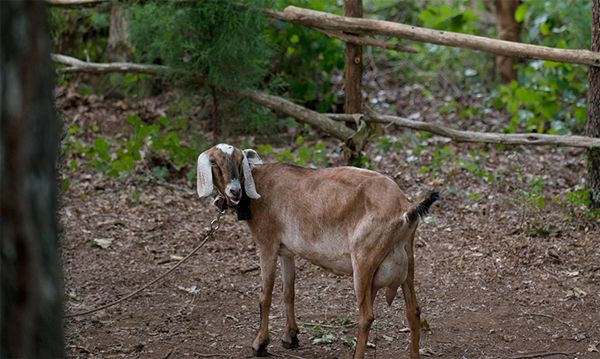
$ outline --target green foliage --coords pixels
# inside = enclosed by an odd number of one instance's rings
[[[193,180],[195,175],[194,165],[199,149],[206,147],[206,140],[191,135],[181,139],[179,133],[184,133],[187,129],[187,121],[183,119],[173,120],[162,116],[156,124],[148,124],[136,116],[130,116],[126,119],[132,127],[131,133],[124,138],[112,138],[101,136],[96,137],[92,143],[88,145],[78,139],[81,129],[77,126],[71,126],[64,141],[63,149],[67,154],[71,154],[73,158],[69,163],[69,168],[74,171],[78,168],[80,161],[110,177],[125,177],[144,165],[151,165],[150,173],[159,180],[165,180],[169,175],[179,173],[185,174],[188,180]]]
[[[276,49],[276,56],[272,70],[279,75],[285,84],[283,88],[289,92],[290,97],[304,102],[310,107],[322,112],[332,112],[337,101],[336,89],[333,80],[344,68],[344,44],[339,40],[331,38],[312,29],[285,22],[278,22],[265,30],[267,38],[272,47]],[[280,8],[290,5],[299,6],[321,11],[325,11],[340,14],[342,8],[333,0],[320,1],[314,0],[305,0],[287,1],[279,0],[276,5]]]
[[[505,132],[516,132],[521,126],[527,131],[546,132],[560,134],[567,134],[572,130],[581,131],[586,123],[586,110],[585,95],[587,88],[585,78],[585,71],[580,67],[552,62],[534,61],[526,65],[520,67],[519,80],[501,87],[500,98],[501,106],[505,108],[511,116],[511,123],[505,128]]]
[[[330,344],[334,343],[337,339],[335,335],[328,330],[324,328],[319,325],[310,326],[310,330],[313,337],[312,344],[318,345],[321,344]]]
[[[329,164],[329,160],[327,148],[325,144],[320,142],[311,146],[305,143],[303,136],[298,136],[296,139],[297,148],[293,151],[287,148],[282,151],[277,151],[270,145],[259,145],[259,153],[265,156],[273,155],[278,162],[295,164],[301,166],[306,166],[311,165],[315,167],[327,167]]]
[[[136,48],[136,52],[143,62],[151,63],[157,61],[169,66],[173,79],[221,88],[243,88],[255,85],[263,79],[268,68],[270,50],[260,33],[265,25],[265,18],[260,12],[239,7],[242,3],[257,7],[262,7],[270,3],[266,1],[216,1],[174,2],[154,1],[132,6],[129,25],[130,37]]]
[[[582,132],[586,119],[586,107],[585,100],[587,88],[587,80],[586,67],[582,66],[545,61],[532,61],[519,66],[519,80],[501,87],[499,105],[506,107],[511,116],[511,123],[505,128],[505,132],[515,132],[521,127],[528,131],[544,132],[566,134],[572,131]],[[589,48],[591,30],[591,0],[555,1],[525,0],[518,8],[515,15],[516,20],[523,22],[523,41],[553,47],[582,49]]]
[[[75,8],[71,9],[57,8],[50,8],[49,15],[50,31],[53,42],[53,52],[64,53],[82,59],[95,62],[102,62],[106,60],[106,48],[110,23],[110,7],[103,6],[99,6],[95,8]]]
[[[532,177],[527,182],[528,188],[520,190],[528,205],[533,208],[542,209],[546,204],[546,199],[543,193],[544,178],[539,177]]]
[[[430,5],[418,15],[424,27],[434,29],[468,33],[472,34],[477,32],[476,23],[478,19],[478,15],[471,9],[460,5],[460,1],[456,3],[439,5]]]
[[[560,47],[560,43],[564,40],[564,45],[568,44],[568,48],[589,48],[591,41],[591,0],[573,0],[565,1],[543,0],[523,0],[521,5],[518,8],[515,15],[516,20],[523,23],[523,41],[547,46]]]
[[[420,52],[415,54],[410,54],[385,50],[374,50],[381,54],[382,61],[394,64],[395,71],[403,81],[426,83],[430,91],[444,90],[448,87],[455,88],[468,89],[470,93],[481,93],[486,89],[481,86],[490,82],[490,75],[494,67],[494,59],[492,55],[480,52],[474,52],[463,49],[423,43],[410,44]],[[479,14],[486,11],[482,1],[475,2],[464,0],[456,1],[432,0],[425,2],[426,8],[415,9],[418,15],[414,18],[407,14],[400,21],[409,24],[433,29],[494,37],[494,28],[489,26],[482,26],[479,20]]]

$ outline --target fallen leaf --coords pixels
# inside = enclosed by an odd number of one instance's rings
[[[589,347],[587,349],[588,352],[599,352],[597,345],[599,344],[595,343],[590,343]]]
[[[430,325],[429,324],[427,320],[425,319],[424,318],[421,322],[421,328],[425,331],[431,331]]]
[[[94,244],[104,249],[106,249],[112,244],[113,240],[114,239],[110,239],[106,238],[108,239],[94,239]]]
[[[197,294],[201,291],[194,285],[188,288],[182,287],[183,286],[178,286],[178,289],[185,291],[191,294]]]

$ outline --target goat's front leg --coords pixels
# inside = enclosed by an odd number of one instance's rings
[[[285,304],[287,321],[286,329],[283,334],[282,341],[283,347],[287,349],[299,347],[299,341],[297,335],[299,331],[296,321],[294,304],[295,296],[295,263],[294,256],[290,254],[291,255],[280,255],[280,260],[282,272],[283,292],[283,299]]]
[[[411,335],[410,354],[411,359],[419,359],[420,357],[419,349],[420,333],[420,327],[421,323],[420,318],[420,309],[417,302],[414,286],[414,254],[412,248],[412,242],[410,248],[407,248],[408,260],[408,272],[406,281],[402,284],[402,288],[406,306],[406,314],[409,325]]]
[[[367,263],[360,263],[353,258],[353,273],[354,285],[358,308],[359,313],[357,342],[354,354],[354,359],[360,359],[364,358],[370,329],[373,321],[374,321],[372,293],[373,289],[372,286],[374,274],[374,270],[367,265]]]
[[[270,248],[259,248],[262,288],[261,286],[260,305],[260,324],[259,331],[252,345],[254,355],[260,357],[268,355],[267,346],[269,343],[269,333],[268,328],[269,312],[271,304],[275,275],[277,256],[277,250]]]

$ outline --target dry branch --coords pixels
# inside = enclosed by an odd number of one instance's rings
[[[46,3],[51,6],[73,7],[90,6],[94,6],[101,3],[105,3],[111,1],[109,0],[46,0]]]
[[[388,43],[380,40],[369,37],[357,36],[346,34],[338,31],[334,31],[317,28],[313,29],[321,32],[330,37],[337,38],[345,42],[359,45],[363,45],[376,47],[380,47],[386,49],[400,52],[404,52],[415,53],[419,52],[417,49],[401,45]]]
[[[345,140],[354,135],[354,131],[346,126],[342,123],[336,122],[330,119],[324,115],[301,106],[283,98],[263,93],[258,91],[245,90],[234,93],[248,98],[254,102],[267,107],[278,112],[291,116],[301,121],[309,124],[341,140]]]
[[[411,120],[401,117],[377,114],[371,111],[368,115],[364,115],[362,119],[367,122],[391,123],[402,127],[425,131],[461,142],[493,143],[507,145],[558,145],[587,148],[600,147],[600,138],[595,138],[582,136],[566,135],[552,135],[533,133],[516,134],[488,133],[469,131],[456,130],[440,125],[432,123]],[[335,120],[352,122],[356,121],[356,115],[328,114],[326,116]]]
[[[278,19],[325,30],[365,35],[382,35],[441,45],[458,47],[487,52],[495,54],[513,57],[538,59],[568,63],[574,63],[592,66],[600,66],[600,54],[587,50],[581,50],[561,49],[520,43],[446,31],[434,30],[387,21],[359,18],[351,18],[292,6],[288,6],[281,12],[270,10],[265,12],[270,16]]]
[[[600,138],[566,135],[552,135],[532,133],[518,134],[487,133],[457,130],[440,125],[432,123],[411,120],[396,116],[382,115],[371,112],[367,115],[353,114],[322,114],[308,109],[283,98],[255,91],[246,90],[235,92],[235,94],[248,98],[254,102],[293,117],[300,121],[311,125],[343,141],[347,140],[355,134],[353,130],[341,123],[335,121],[344,121],[358,123],[361,119],[368,122],[391,123],[402,127],[429,132],[461,142],[492,143],[510,145],[558,145],[587,148],[600,148]],[[97,73],[120,72],[140,72],[154,74],[159,74],[168,68],[166,66],[133,64],[129,63],[87,63],[68,56],[53,54],[51,60],[72,66],[68,68],[70,72],[88,72]]]
[[[159,75],[169,68],[165,66],[155,65],[147,65],[123,62],[105,63],[101,63],[85,62],[72,57],[58,54],[52,54],[51,57],[54,62],[70,66],[56,70],[61,73],[78,72],[94,73],[99,74],[120,72],[118,73],[143,73],[155,75]]]

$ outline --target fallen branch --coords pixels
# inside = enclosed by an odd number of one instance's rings
[[[297,323],[303,326],[313,327],[317,327],[336,329],[342,328],[344,329],[353,327],[357,325],[357,323],[355,322],[350,322],[346,324],[334,325],[329,324],[313,323],[303,322],[299,322]]]
[[[525,359],[538,358],[557,355],[568,356],[572,355],[574,353],[556,352],[545,352],[541,353],[529,353],[517,356],[514,356],[510,359]]]
[[[159,75],[169,68],[167,66],[139,64],[122,62],[106,63],[101,63],[85,62],[73,57],[57,54],[52,54],[51,57],[54,62],[70,66],[65,68],[59,68],[56,72],[63,73],[79,72],[100,74],[111,73],[144,73],[154,75]]]
[[[344,141],[353,136],[355,131],[347,127],[342,123],[336,122],[321,114],[311,110],[280,97],[271,95],[257,91],[248,90],[234,92],[234,93],[247,98],[258,104],[265,106],[273,110],[293,117],[301,121],[309,124],[327,133],[332,136]]]
[[[88,6],[94,6],[101,3],[106,3],[110,1],[111,0],[46,0],[46,3],[51,6],[73,7]]]
[[[355,114],[322,114],[303,107],[283,98],[252,90],[244,90],[233,93],[239,96],[247,97],[254,102],[267,107],[275,111],[285,114],[319,129],[338,139],[345,141],[354,135],[355,131],[341,123],[334,121],[344,121],[358,123],[362,120],[369,122],[391,123],[402,127],[429,132],[461,142],[493,143],[508,145],[560,145],[573,147],[590,148],[600,147],[600,138],[569,135],[552,135],[532,133],[518,134],[487,133],[457,130],[433,123],[411,120],[401,117],[377,114],[371,111],[367,115]],[[140,72],[152,74],[159,74],[168,69],[166,66],[134,64],[130,63],[88,63],[68,56],[53,54],[52,59],[56,62],[72,65],[70,72],[88,72],[97,73],[120,72]]]
[[[367,122],[390,123],[402,127],[425,131],[461,142],[493,143],[507,145],[561,145],[565,146],[587,148],[600,147],[600,138],[596,138],[583,136],[565,135],[553,135],[533,133],[513,134],[491,133],[457,130],[433,123],[410,120],[402,117],[385,115],[381,115],[370,111],[368,115],[364,115],[362,119]],[[352,122],[356,122],[356,115],[328,114],[326,116],[334,120]]]
[[[569,323],[557,317],[551,315],[540,313],[533,313],[523,312],[523,315],[532,316],[536,316],[543,317],[556,320],[557,321],[572,328],[573,326]]]
[[[452,32],[435,30],[386,21],[363,18],[351,18],[292,6],[288,6],[281,12],[270,10],[264,11],[267,15],[278,19],[325,30],[365,35],[382,35],[441,45],[464,48],[512,57],[537,59],[568,63],[574,63],[592,66],[600,66],[600,53],[584,50],[561,49],[488,38],[485,37]]]
[[[383,48],[395,51],[403,52],[416,53],[419,51],[413,48],[389,43],[369,37],[357,36],[343,33],[338,31],[334,31],[317,28],[313,29],[321,32],[330,37],[337,38],[345,42],[354,44],[359,45],[364,45]]]

